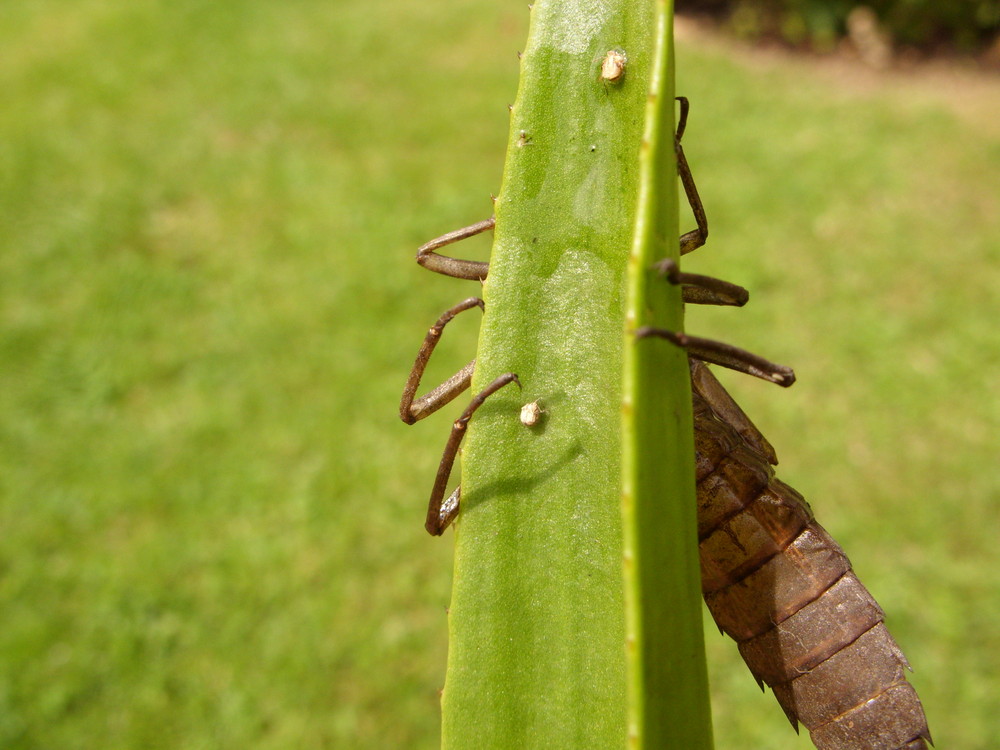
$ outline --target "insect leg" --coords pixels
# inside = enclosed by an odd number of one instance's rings
[[[656,337],[665,339],[685,349],[691,357],[739,371],[785,387],[792,385],[795,381],[795,375],[791,368],[773,363],[757,355],[737,347],[714,340],[696,337],[685,334],[646,326],[635,330],[636,338]]]
[[[436,250],[458,241],[477,235],[494,227],[495,216],[475,224],[447,233],[424,244],[417,251],[416,260],[419,265],[431,271],[455,278],[482,281],[487,277],[489,262],[473,261],[453,258],[437,254]]]
[[[432,535],[437,536],[442,534],[458,512],[460,490],[456,489],[447,500],[443,502],[446,486],[463,437],[470,419],[487,398],[501,388],[513,382],[522,387],[515,373],[505,373],[494,380],[482,391],[474,397],[460,417],[454,422],[441,459],[429,501],[425,524],[425,529]]]
[[[684,255],[693,251],[705,244],[708,234],[708,226],[706,214],[695,184],[681,144],[681,140],[686,126],[689,109],[689,103],[687,97],[677,97],[680,107],[679,121],[675,137],[675,149],[677,161],[678,173],[685,191],[688,201],[697,223],[697,229],[688,232],[680,237],[680,254]]]
[[[749,298],[749,292],[741,286],[709,276],[681,272],[676,261],[668,258],[657,263],[655,267],[669,283],[682,286],[683,302],[693,304],[744,306]]]
[[[448,403],[469,387],[476,360],[472,361],[442,384],[420,398],[415,398],[420,381],[431,355],[441,336],[444,327],[459,313],[474,307],[484,308],[483,300],[475,297],[471,297],[445,311],[427,333],[405,384],[399,407],[400,418],[407,424],[412,424],[436,411]]]

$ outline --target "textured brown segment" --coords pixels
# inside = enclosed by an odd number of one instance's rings
[[[719,464],[742,442],[735,433],[714,417],[707,404],[696,396],[694,402],[694,416],[696,425],[695,436],[696,468],[696,481],[699,482],[714,471]]]
[[[925,750],[927,746],[923,739],[929,740],[929,734],[920,701],[913,687],[905,681],[901,681],[882,693],[829,722],[812,730],[811,737],[818,750]]]
[[[699,540],[704,539],[724,521],[740,512],[757,497],[768,484],[773,471],[768,464],[744,447],[738,447],[721,461],[713,472],[697,484],[697,491]]]
[[[747,640],[768,630],[772,625],[783,621],[819,596],[850,569],[850,563],[841,549],[818,524],[810,523],[805,529],[787,548],[744,579],[728,587],[705,596],[706,604],[721,629],[739,642]]]
[[[738,489],[748,502],[756,497],[769,483],[775,474],[771,465],[759,455],[740,444],[729,455],[726,460],[722,461],[716,469],[716,474],[724,478],[734,487]]]
[[[811,519],[811,513],[794,490],[775,480],[741,512],[723,522],[706,538],[700,542],[703,593],[708,594],[732,584],[745,577],[781,551],[800,533]]]
[[[871,696],[878,695],[896,683],[905,680],[905,668],[897,656],[895,643],[881,622],[815,668],[799,676],[790,682],[773,685],[774,694],[786,711],[794,713],[806,727],[815,727],[831,721],[842,714],[867,701]]]
[[[700,547],[705,600],[720,629],[735,638],[754,677],[774,685],[779,702],[796,731],[800,717],[820,750],[925,750],[930,739],[920,701],[902,673],[907,661],[884,627],[880,607],[857,580],[843,551],[812,518],[811,510],[798,493],[772,476],[770,447],[742,411],[737,414],[726,405],[732,400],[715,378],[708,398],[698,391],[705,381],[695,381],[693,391]],[[692,377],[702,365],[692,364]]]
[[[814,667],[856,640],[859,634],[869,630],[883,620],[883,611],[852,572],[848,572],[821,596],[784,621],[756,637],[738,644],[741,654],[755,676],[769,685],[787,682]]]
[[[789,527],[796,525],[801,518],[807,523],[813,519],[812,510],[801,495],[793,488],[776,478],[772,478],[766,492],[757,500],[761,501],[750,508],[763,526],[768,529],[772,536],[790,541],[800,532],[801,526],[790,534]]]
[[[689,361],[692,385],[694,393],[702,398],[718,419],[732,429],[745,441],[747,445],[774,466],[779,462],[772,446],[714,375],[709,367],[692,357]]]

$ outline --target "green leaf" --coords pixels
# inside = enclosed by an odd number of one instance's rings
[[[538,0],[533,9],[502,184],[473,389],[478,390],[504,372],[517,372],[525,390],[509,386],[491,397],[472,419],[463,455],[462,504],[458,522],[448,670],[443,700],[443,746],[450,748],[703,748],[711,745],[698,585],[690,395],[685,355],[662,341],[635,341],[630,330],[653,322],[679,329],[682,313],[679,293],[647,271],[652,261],[677,253],[677,198],[673,138],[672,7],[656,0]],[[520,407],[537,399],[545,412],[533,427],[518,420]],[[624,76],[612,64],[602,79],[602,65],[611,50],[625,57]]]

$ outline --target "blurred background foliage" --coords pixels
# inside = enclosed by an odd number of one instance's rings
[[[776,38],[797,46],[807,45],[822,51],[833,49],[839,40],[848,35],[852,15],[860,8],[870,9],[894,44],[924,52],[953,52],[970,53],[982,51],[1000,42],[1000,0],[870,0],[862,4],[852,0],[676,0],[677,11],[708,14],[723,20],[729,28],[740,36],[752,38]]]
[[[423,333],[441,311],[476,288],[417,269],[413,249],[430,237],[488,216],[499,181],[528,10],[520,3],[311,0],[212,2],[197,0],[5,0],[0,12],[0,466],[0,747],[13,750],[117,748],[435,748],[439,742],[438,692],[444,675],[452,538],[430,539],[422,528],[423,509],[452,411],[407,428],[396,417],[399,394]],[[887,611],[889,625],[907,653],[939,747],[985,750],[996,746],[1000,676],[1000,473],[995,467],[1000,418],[1000,311],[1000,98],[995,78],[861,72],[794,57],[759,57],[711,37],[684,35],[678,50],[678,90],[693,100],[685,145],[713,227],[708,245],[686,260],[687,270],[723,276],[752,289],[744,310],[691,310],[688,330],[728,340],[795,366],[800,381],[787,393],[745,377],[725,380],[780,452],[780,476],[802,491]],[[764,750],[807,747],[708,621],[717,747]],[[440,380],[467,362],[475,346],[475,319],[450,327],[426,380]],[[486,258],[485,236],[461,251]]]

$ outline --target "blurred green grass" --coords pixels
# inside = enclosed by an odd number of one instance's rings
[[[411,252],[426,238],[488,215],[499,177],[527,10],[455,0],[435,4],[160,0],[9,0],[0,11],[0,228],[0,747],[11,748],[436,747],[450,580],[451,541],[427,539],[420,519],[450,415],[406,429],[395,415],[398,394],[423,332],[441,309],[475,290],[416,269]],[[782,477],[802,490],[888,612],[890,626],[910,657],[939,747],[992,748],[1000,674],[1000,474],[994,466],[1000,423],[997,316],[1000,311],[1000,140],[931,98],[917,102],[891,89],[853,90],[800,65],[752,65],[724,53],[686,45],[679,50],[679,90],[694,102],[685,146],[709,213],[713,236],[687,267],[744,283],[755,295],[745,311],[693,310],[688,330],[724,338],[796,366],[800,382],[787,393],[739,378],[726,380],[779,450]],[[771,696],[761,696],[730,642],[710,634],[717,747],[800,748]],[[464,364],[474,347],[475,322],[450,329],[427,382]]]

